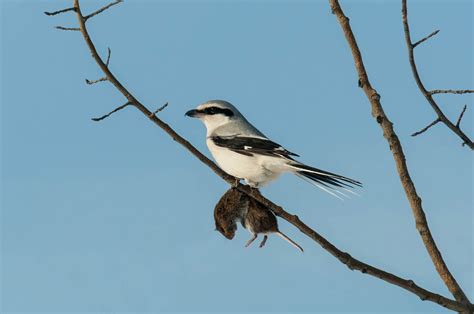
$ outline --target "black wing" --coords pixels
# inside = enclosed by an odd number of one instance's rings
[[[268,139],[251,137],[233,136],[214,136],[210,139],[218,146],[227,148],[235,152],[243,155],[252,156],[255,154],[268,156],[275,157],[283,157],[292,160],[291,156],[300,156],[287,150],[280,145]]]

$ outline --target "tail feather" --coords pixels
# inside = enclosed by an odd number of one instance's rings
[[[304,252],[303,248],[287,236],[280,231],[276,232],[276,234],[277,234],[292,245],[296,248],[300,250],[302,251],[300,252]]]
[[[315,181],[306,177],[303,173],[297,172],[296,171],[296,175],[306,181],[324,191],[341,200],[343,200],[344,199],[334,193],[336,190],[328,186],[322,182]],[[326,188],[322,185],[325,185],[329,188]],[[343,194],[344,196],[346,195],[340,192],[340,194]]]
[[[339,175],[319,169],[315,168],[299,163],[293,163],[288,165],[299,172],[303,172],[305,173],[314,175],[314,177],[319,179],[330,184],[338,186],[337,184],[346,186],[351,187],[355,186],[362,187],[362,183],[356,180]]]
[[[339,175],[319,169],[315,168],[299,163],[290,163],[289,167],[293,168],[298,176],[312,183],[323,190],[336,197],[342,199],[337,195],[332,192],[335,192],[347,197],[347,195],[338,190],[341,189],[352,194],[359,195],[351,190],[349,190],[355,187],[362,187],[362,183],[358,181]]]

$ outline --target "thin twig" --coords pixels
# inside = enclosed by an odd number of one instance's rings
[[[110,60],[111,54],[111,50],[109,46],[107,49],[107,58],[105,63],[108,68]]]
[[[168,105],[168,103],[167,101],[164,105],[158,108],[153,112],[152,111],[151,116],[155,116],[158,112],[160,112],[165,109]]]
[[[122,2],[124,1],[122,0],[116,0],[116,1],[109,4],[92,13],[88,15],[84,16],[84,20],[87,21],[88,19],[93,17],[99,14],[113,6]]]
[[[93,80],[85,79],[85,82],[89,85],[95,84],[101,82],[106,81],[108,80],[106,76],[103,77],[96,80]],[[111,50],[108,46],[107,51],[107,58],[105,64],[108,68],[109,64],[111,55]]]
[[[453,89],[443,90],[438,89],[436,90],[432,90],[428,92],[430,95],[439,94],[443,94],[447,93],[454,94],[461,94],[474,93],[474,90],[451,90]]]
[[[97,122],[103,120],[111,115],[116,112],[121,110],[130,105],[132,105],[131,101],[126,103],[116,108],[110,112],[100,117],[96,118],[92,118],[90,119]]]
[[[414,46],[411,41],[411,37],[410,30],[408,22],[408,17],[406,0],[402,0],[402,17],[404,29],[406,45],[408,50],[409,61],[414,78],[418,87],[442,123],[444,124],[453,132],[472,150],[474,150],[474,144],[470,138],[459,128],[455,126],[443,112],[432,96],[434,94],[438,93],[442,93],[445,91],[441,90],[428,91],[425,87],[421,80],[416,64],[414,56]],[[455,92],[455,90],[444,90],[447,92]]]
[[[412,48],[414,48],[425,41],[439,33],[440,30],[437,30],[433,32],[432,33],[425,37],[413,44],[412,43]]]
[[[80,31],[80,28],[67,27],[59,26],[55,26],[56,29],[67,31]]]
[[[70,7],[72,8],[68,8],[52,12],[45,11],[44,14],[49,15],[47,16],[52,16],[63,13],[71,11],[76,11],[75,7]]]
[[[88,85],[92,85],[100,82],[107,81],[107,77],[103,77],[96,80],[93,80],[85,79],[85,81]]]
[[[393,123],[388,118],[380,101],[380,97],[376,90],[371,86],[356,39],[349,23],[349,19],[345,15],[340,5],[338,0],[329,0],[332,11],[336,16],[352,53],[354,64],[360,80],[364,83],[362,87],[371,105],[372,115],[380,126],[384,136],[388,143],[394,159],[399,177],[407,198],[410,204],[417,228],[426,249],[439,275],[449,290],[457,300],[468,308],[472,306],[445,263],[432,235],[422,206],[422,201],[417,192],[414,183],[411,179],[403,149],[399,139],[393,127]]]
[[[467,105],[464,105],[464,106],[460,114],[456,123],[456,127],[459,128],[460,128],[460,124],[464,114],[465,113],[467,109]]]
[[[414,137],[423,133],[436,124],[442,121],[439,118],[437,119],[432,122],[427,126],[419,131],[416,132],[410,135],[413,137]]]
[[[338,249],[332,244],[305,224],[296,216],[290,214],[283,209],[264,197],[259,193],[252,193],[252,189],[247,186],[238,185],[239,191],[240,190],[268,207],[278,215],[292,224],[305,234],[322,246],[326,250],[345,264],[352,269],[355,269],[400,287],[415,294],[423,300],[429,300],[449,309],[457,311],[465,310],[466,306],[457,302],[426,290],[416,285],[413,281],[404,279],[359,261],[348,254]],[[83,37],[91,52],[93,58],[109,80],[128,100],[135,107],[161,128],[172,138],[187,149],[192,154],[200,160],[224,180],[230,184],[235,184],[236,178],[227,174],[186,140],[177,133],[167,124],[160,119],[136,99],[114,76],[100,57],[88,33],[79,5],[79,0],[74,0],[74,4],[77,9],[77,15]]]

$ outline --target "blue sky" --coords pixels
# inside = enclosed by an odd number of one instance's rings
[[[250,234],[241,228],[233,242],[214,231],[212,208],[227,187],[224,182],[137,111],[129,108],[98,124],[90,120],[125,102],[121,95],[108,83],[87,86],[83,80],[101,77],[79,33],[54,30],[53,25],[76,26],[74,14],[47,17],[41,12],[65,8],[69,1],[2,1],[1,9],[1,310],[5,312],[91,312],[110,311],[133,312],[258,312],[269,311],[442,313],[446,311],[398,288],[348,269],[286,222],[280,221],[280,229],[306,248],[303,255],[278,237],[270,237],[265,249],[243,247]],[[183,116],[185,111],[211,98],[232,101],[265,134],[301,156],[300,161],[358,179],[365,184],[360,197],[342,202],[287,174],[263,190],[264,195],[294,213],[343,250],[368,263],[414,281],[425,288],[450,296],[436,273],[416,231],[411,211],[400,184],[388,146],[370,113],[368,101],[358,86],[350,51],[326,1],[135,1],[126,2],[89,21],[89,28],[98,49],[105,55],[107,46],[112,48],[111,69],[136,97],[152,110],[167,101],[171,104],[159,116],[208,156],[202,124]],[[409,135],[434,120],[434,114],[418,91],[409,68],[401,20],[401,3],[395,1],[341,1],[357,38],[371,80],[403,144],[411,174],[421,197],[431,228],[448,266],[473,300],[472,155],[449,130],[439,124],[417,139]],[[441,28],[437,36],[415,50],[419,69],[427,88],[473,88],[473,3],[467,1],[409,1],[410,22],[414,40]],[[473,134],[472,96],[441,95],[436,97],[447,114],[455,120],[464,103],[470,106],[462,124],[467,134]],[[84,0],[83,11],[88,12],[107,2]]]

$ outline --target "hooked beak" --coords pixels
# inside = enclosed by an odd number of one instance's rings
[[[194,118],[199,117],[201,114],[202,113],[195,109],[193,109],[188,111],[185,113],[185,117],[186,116]]]

